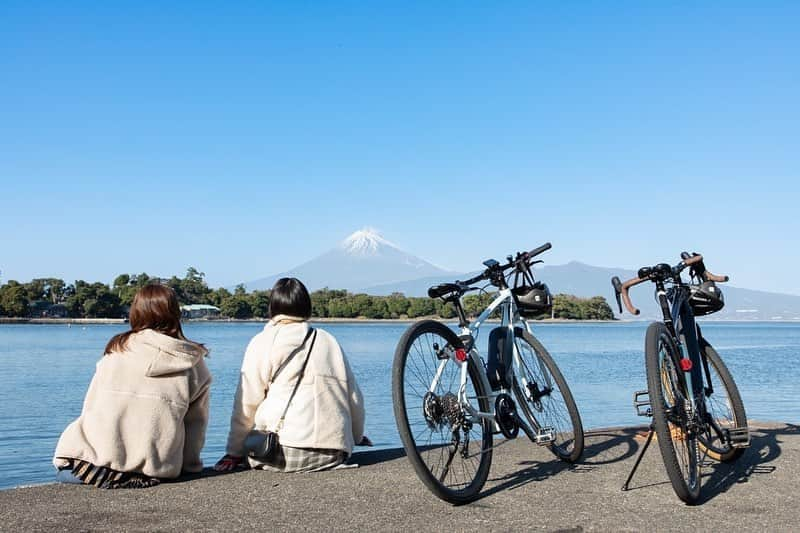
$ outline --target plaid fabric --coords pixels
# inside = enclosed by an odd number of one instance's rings
[[[341,450],[323,449],[295,448],[286,446],[280,446],[277,456],[273,461],[264,462],[249,458],[251,468],[277,472],[314,472],[332,468],[344,462],[347,458],[347,453]]]
[[[82,484],[93,485],[99,488],[113,489],[124,488],[144,488],[154,486],[160,483],[159,479],[150,477],[143,474],[121,472],[105,467],[96,466],[91,463],[85,461],[73,459],[69,468],[74,476],[81,480]]]

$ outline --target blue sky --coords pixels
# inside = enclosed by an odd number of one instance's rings
[[[674,258],[683,249],[702,251],[711,270],[729,273],[737,286],[800,294],[796,265],[800,263],[798,208],[800,168],[800,43],[797,33],[800,7],[794,2],[453,2],[389,3],[307,2],[42,3],[5,1],[0,6],[0,265],[2,281],[44,276],[109,281],[118,273],[182,274],[190,264],[205,272],[211,285],[229,285],[282,271],[321,253],[361,226],[372,226],[406,250],[453,270],[474,270],[483,259],[553,241],[548,264],[578,260],[596,265],[632,268]]]

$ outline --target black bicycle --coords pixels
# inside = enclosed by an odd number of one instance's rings
[[[645,357],[648,390],[634,393],[634,404],[639,415],[652,417],[650,433],[623,487],[626,490],[655,432],[670,481],[678,497],[688,504],[696,504],[700,496],[701,480],[700,469],[705,456],[723,462],[734,462],[751,442],[744,407],[734,379],[719,355],[703,335],[694,318],[718,311],[724,306],[724,297],[715,282],[727,282],[729,277],[716,275],[705,269],[702,255],[683,252],[681,262],[674,266],[664,263],[639,269],[637,277],[622,283],[617,276],[611,279],[621,313],[622,301],[632,314],[638,315],[640,311],[632,305],[628,292],[631,287],[647,281],[653,282],[664,321],[651,323],[646,332]],[[685,284],[680,275],[686,268],[690,268],[691,282]]]
[[[501,434],[509,441],[523,431],[532,442],[549,448],[556,457],[567,462],[575,462],[582,455],[584,440],[581,419],[569,388],[555,362],[544,347],[534,336],[526,319],[547,314],[553,303],[547,286],[533,279],[531,267],[534,257],[552,246],[547,243],[534,250],[509,256],[505,265],[491,259],[484,262],[486,270],[472,279],[430,287],[428,293],[431,298],[441,298],[454,306],[459,321],[460,335],[439,321],[425,320],[413,324],[398,342],[393,367],[393,400],[396,423],[409,460],[423,483],[439,498],[455,504],[463,504],[476,499],[488,476],[492,458],[493,434]],[[482,289],[471,285],[486,281],[498,289],[497,296],[473,322],[468,321],[461,299],[466,292]],[[476,342],[480,326],[496,311],[500,313],[500,322],[489,334],[486,361],[481,355]]]

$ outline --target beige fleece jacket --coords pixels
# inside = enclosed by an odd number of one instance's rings
[[[281,445],[293,447],[342,450],[350,454],[355,443],[360,441],[364,431],[364,407],[362,394],[341,348],[333,336],[316,327],[317,337],[303,379],[291,403],[282,428],[279,432]],[[253,427],[274,430],[291,394],[311,342],[309,338],[306,348],[299,352],[270,385],[274,372],[296,347],[301,344],[310,326],[307,322],[279,323],[283,316],[278,316],[250,341],[245,353],[234,403],[226,453],[238,456],[246,455],[243,445],[246,435]]]
[[[208,417],[210,373],[203,359],[208,350],[194,343],[173,338],[152,330],[145,330],[130,336],[125,350],[103,356],[96,365],[96,371],[86,395],[81,415],[65,429],[58,442],[53,463],[57,467],[64,466],[66,458],[79,459],[124,472],[135,472],[158,478],[175,478],[183,471],[197,472],[203,469],[200,453],[204,443]]]

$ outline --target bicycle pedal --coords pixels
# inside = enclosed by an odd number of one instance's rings
[[[735,448],[747,448],[750,444],[750,433],[748,427],[739,427],[737,428],[724,429],[724,433],[731,446]]]
[[[652,417],[652,410],[649,395],[649,391],[644,390],[642,391],[638,391],[634,393],[633,400],[634,407],[638,416],[643,416]]]
[[[534,436],[534,440],[536,444],[541,445],[547,445],[555,441],[555,435],[554,428],[550,427],[543,427],[538,430]]]

